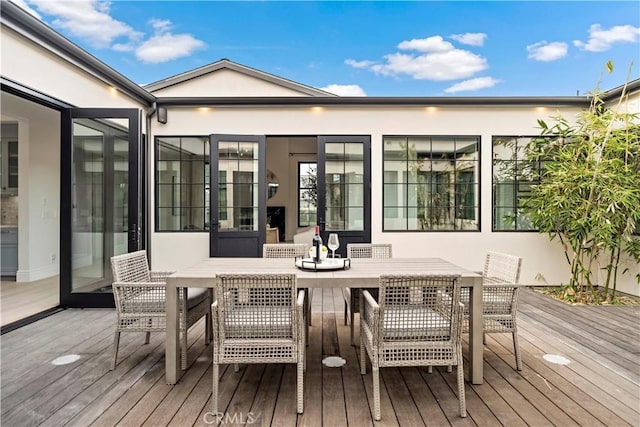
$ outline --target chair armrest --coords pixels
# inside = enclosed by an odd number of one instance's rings
[[[150,275],[151,281],[156,282],[166,282],[166,278],[172,274],[176,272],[174,271],[150,271]]]
[[[380,317],[380,309],[379,305],[371,295],[368,290],[363,290],[361,296],[361,306],[360,306],[362,310],[361,315],[361,322],[366,323],[370,330],[374,332],[374,340],[377,339],[379,329]]]
[[[139,313],[151,313],[156,314],[165,313],[165,300],[166,298],[164,282],[113,282],[112,286],[116,307],[119,315],[127,315]]]
[[[211,319],[212,323],[213,341],[216,346],[220,345],[221,332],[219,329],[219,311],[218,302],[216,299],[211,305]],[[218,348],[220,347],[215,347]]]
[[[307,324],[307,320],[304,318],[305,290],[299,290],[298,295],[296,302],[296,309],[298,321],[295,327],[298,332],[298,336],[302,341],[303,349],[306,344],[304,343],[305,337],[305,325]]]

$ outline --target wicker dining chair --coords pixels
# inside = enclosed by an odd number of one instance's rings
[[[457,366],[457,378],[459,405],[461,417],[467,417],[466,409],[461,336],[462,318],[462,306],[460,296],[459,276],[439,275],[385,275],[380,277],[378,303],[367,289],[362,292],[360,303],[360,366],[362,375],[366,375],[366,355],[370,357],[373,376],[374,420],[381,420],[380,401],[379,367],[429,366]]]
[[[520,286],[519,281],[522,259],[513,255],[489,251],[486,256],[483,274],[483,341],[486,345],[485,333],[511,333],[513,338],[514,351],[516,362],[516,370],[521,371],[522,367],[517,328],[517,305]],[[463,288],[461,299],[464,305],[464,313],[463,332],[468,332],[469,300],[469,288]]]
[[[291,258],[291,259],[308,257],[309,253],[310,244],[304,243],[285,243],[271,244],[263,244],[263,258]],[[313,289],[309,288],[306,293],[305,316],[307,320],[307,324],[311,327],[311,304],[313,297]]]
[[[166,277],[174,272],[150,271],[145,250],[134,252],[111,257],[111,262],[113,278],[113,291],[117,316],[111,370],[115,369],[121,332],[146,332],[145,344],[149,344],[150,332],[166,332],[166,320],[165,299]],[[187,367],[187,332],[189,328],[204,316],[206,324],[206,344],[210,342],[212,336],[210,306],[211,302],[209,289],[201,288],[180,288],[179,293],[179,325],[181,344],[181,366],[184,371]]]
[[[214,415],[218,413],[219,364],[262,363],[297,363],[297,413],[303,413],[303,407],[305,340],[303,310],[304,302],[304,290],[297,290],[295,274],[282,274],[266,273],[264,274],[219,274],[216,279],[216,301],[211,305],[214,337],[213,354],[213,384],[212,407]]]
[[[365,258],[384,259],[392,257],[392,244],[349,243],[347,246],[347,258],[351,259],[356,258]],[[346,326],[348,319],[347,313],[349,313],[350,335],[350,343],[354,346],[354,313],[359,311],[359,289],[344,287],[342,291],[344,302],[344,323]]]

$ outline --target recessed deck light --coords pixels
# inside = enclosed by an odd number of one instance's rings
[[[341,367],[346,364],[346,360],[344,358],[337,356],[331,356],[324,358],[322,362],[324,366],[331,367]]]
[[[69,354],[71,355],[67,355],[61,356],[55,359],[51,362],[54,365],[65,365],[73,363],[77,361],[81,358],[81,356],[76,354]]]
[[[570,360],[564,356],[552,354],[545,354],[544,356],[543,354],[543,359],[550,363],[562,365],[566,365],[570,363]]]

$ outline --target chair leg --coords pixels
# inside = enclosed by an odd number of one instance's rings
[[[181,335],[181,369],[186,371],[187,367],[187,331],[185,327],[185,329]]]
[[[308,326],[312,326],[312,318],[311,314],[312,308],[312,302],[314,289],[312,288],[308,288],[306,295],[307,301],[307,314]]]
[[[304,407],[304,365],[302,361],[297,362],[297,413],[302,415]]]
[[[360,349],[360,371],[361,375],[365,375],[366,373],[366,346],[362,343],[364,343],[364,337],[362,333],[362,329],[361,328],[360,341],[361,342]]]
[[[432,374],[433,372],[433,366],[429,365],[428,367],[427,365],[427,372],[428,374]]]
[[[518,371],[522,371],[522,365],[521,356],[519,348],[519,341],[517,331],[518,330],[514,330],[512,334],[513,335],[514,351],[516,359],[516,367]]]
[[[240,368],[240,365],[238,363],[234,363],[234,371],[235,373],[239,372]]]
[[[145,335],[145,344],[149,344],[150,340],[150,332],[146,332]]]
[[[350,313],[350,342],[351,346],[355,346],[354,337],[354,315],[353,308],[351,308]]]
[[[215,362],[213,363],[212,376],[212,411],[215,417],[218,413],[218,393],[219,371],[219,365]]]
[[[448,365],[447,368],[447,372],[450,373],[452,372],[452,365]]]
[[[457,372],[458,394],[460,410],[460,416],[463,418],[467,417],[466,404],[464,384],[464,371],[463,366],[461,362],[457,366]],[[460,357],[460,361],[462,361],[462,357]]]
[[[205,316],[205,345],[209,345],[212,340],[212,316],[210,311],[209,310]]]
[[[348,323],[348,310],[349,306],[348,305],[348,301],[345,300],[344,309],[344,325],[347,325]]]
[[[113,351],[112,350],[113,356],[110,370],[114,370],[117,362],[118,349],[120,336],[120,332],[116,330],[114,338]]]
[[[380,400],[379,373],[379,369],[378,366],[372,366],[373,385],[374,401],[374,418],[377,422],[381,419]]]

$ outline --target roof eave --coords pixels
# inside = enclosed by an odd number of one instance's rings
[[[15,30],[19,29],[21,34],[30,36],[47,43],[72,59],[103,80],[126,93],[143,104],[152,105],[156,97],[137,84],[130,80],[52,29],[48,26],[18,6],[7,0],[1,0],[0,15],[3,24]]]
[[[426,107],[449,106],[521,106],[544,107],[585,107],[589,105],[590,98],[586,96],[573,96],[569,97],[157,97],[157,104],[164,106],[200,107],[205,106],[388,106],[421,106]]]

